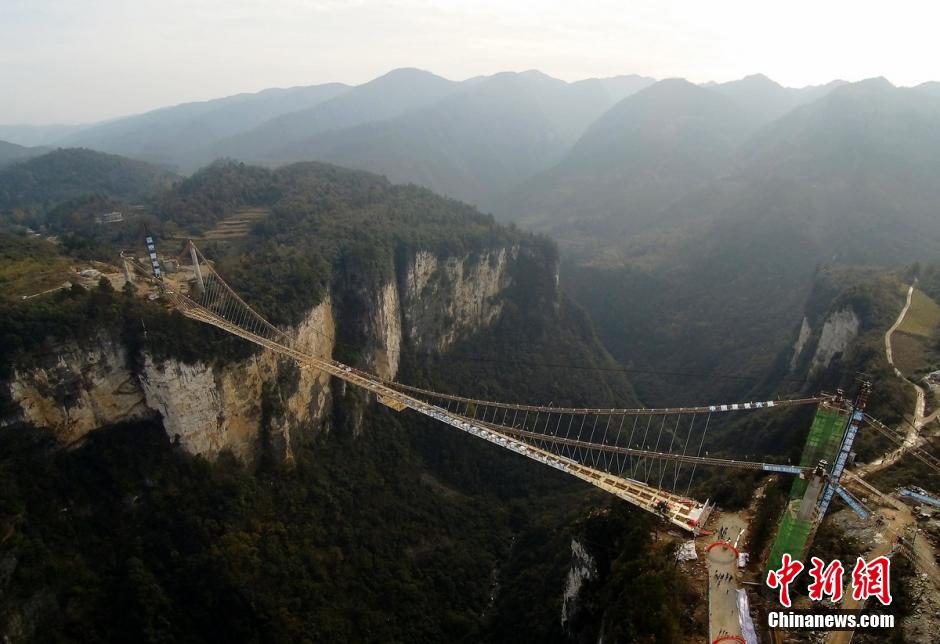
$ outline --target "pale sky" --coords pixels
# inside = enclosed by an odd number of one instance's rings
[[[193,100],[203,100],[245,91],[337,81],[358,84],[398,67],[418,67],[455,80],[499,71],[536,69],[565,80],[633,73],[659,78],[680,76],[696,82],[733,80],[758,71],[789,87],[883,76],[899,86],[940,79],[940,38],[936,37],[940,9],[925,1],[801,0],[770,2],[756,0],[540,0],[0,0],[0,123],[72,123],[93,121]]]

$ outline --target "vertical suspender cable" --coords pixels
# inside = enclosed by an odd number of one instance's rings
[[[670,446],[667,453],[671,454],[676,435],[681,418],[681,414],[677,416],[677,420],[676,425],[672,433],[672,439],[670,442]],[[667,462],[663,458],[661,468],[661,475],[658,486],[661,490],[666,467],[667,467]]]
[[[703,430],[702,436],[698,450],[697,458],[701,456],[701,452],[707,431],[710,420],[711,413],[708,414],[706,421],[705,426]],[[689,482],[686,493],[687,497],[689,493],[697,464],[695,461],[690,476]]]
[[[693,413],[688,434],[683,448],[682,455],[684,457],[686,453],[687,445],[688,447],[689,438],[693,430],[696,415],[697,414]],[[674,477],[673,491],[677,491],[676,490],[678,479],[683,463],[680,459],[676,464],[675,476]]]

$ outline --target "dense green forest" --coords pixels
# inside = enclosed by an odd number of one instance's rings
[[[48,431],[15,424],[0,429],[0,620],[4,632],[36,641],[492,641],[596,639],[602,629],[625,640],[667,641],[696,628],[683,606],[687,591],[674,569],[669,548],[651,541],[654,519],[550,470],[424,419],[388,411],[353,390],[337,396],[328,425],[333,431],[305,434],[289,468],[274,459],[265,428],[255,461],[244,465],[225,455],[214,463],[189,455],[167,438],[157,418],[94,431],[79,448],[62,452]],[[241,238],[201,243],[220,271],[267,316],[291,323],[329,289],[337,293],[336,309],[341,328],[356,329],[356,297],[393,276],[416,249],[461,256],[499,246],[520,246],[500,319],[476,337],[462,338],[447,354],[420,354],[408,343],[402,348],[401,380],[474,394],[608,406],[638,403],[628,380],[604,350],[584,313],[555,290],[556,249],[548,241],[497,225],[488,215],[415,186],[393,186],[381,178],[315,163],[270,171],[221,162],[164,194],[147,221],[159,235],[193,226],[198,233],[235,208],[264,207],[270,212]],[[249,354],[253,347],[102,282],[93,288],[74,287],[29,300],[0,295],[1,378],[50,356],[60,342],[90,343],[103,332],[124,345],[132,373],[140,369],[145,351],[157,358],[227,362]],[[69,225],[108,203],[97,197],[80,197],[48,211],[48,226],[62,226],[60,244],[15,234],[0,234],[0,256],[13,284],[29,269],[105,257],[108,246],[139,233],[139,221],[104,230]],[[572,538],[586,539],[602,574],[586,587],[576,620],[563,631],[560,616]],[[265,427],[283,410],[274,384],[260,400]],[[343,331],[336,357],[357,362],[356,331]],[[583,367],[576,375],[542,363],[544,356]],[[231,197],[216,215],[208,210],[217,192]],[[75,392],[64,382],[55,398],[66,406]],[[5,395],[3,414],[13,407]]]
[[[373,403],[366,407],[362,435],[355,439],[341,416],[362,397],[352,391],[335,406],[332,433],[306,436],[290,469],[262,457],[251,467],[223,458],[212,464],[186,454],[168,440],[158,423],[136,423],[95,432],[80,449],[59,452],[48,432],[11,426],[0,432],[0,522],[6,535],[0,616],[9,628],[25,623],[36,641],[93,640],[176,641],[565,641],[559,617],[572,536],[587,540],[602,573],[586,590],[574,633],[594,640],[600,628],[627,641],[667,641],[694,627],[684,607],[687,591],[672,565],[670,551],[650,542],[654,519],[545,468],[424,419],[396,414]],[[512,399],[545,394],[561,402],[610,404],[633,398],[626,379],[596,369],[569,380],[550,368],[507,369],[499,363],[438,359],[430,362],[406,349],[402,378],[413,382],[436,381],[463,391],[498,391]],[[563,302],[555,314],[547,314],[515,302],[497,326],[455,349],[455,355],[498,355],[523,361],[540,352],[558,352],[559,358],[610,366],[581,311]],[[85,294],[66,292],[58,304],[122,320],[120,308],[133,306],[125,295],[101,288]],[[262,402],[269,414],[277,414],[277,397],[272,391]]]
[[[44,224],[44,214],[64,201],[90,194],[129,200],[143,199],[167,188],[174,176],[169,172],[143,162],[81,148],[58,150],[0,169],[0,223],[14,222],[38,228]]]
[[[16,423],[0,427],[0,629],[36,641],[566,641],[672,641],[697,632],[689,610],[695,599],[675,568],[669,545],[654,538],[655,519],[553,471],[407,412],[400,415],[340,386],[325,431],[303,435],[290,468],[275,459],[269,428],[283,410],[278,388],[296,373],[283,364],[261,398],[262,437],[253,463],[239,463],[226,454],[214,463],[187,454],[165,436],[158,418],[94,431],[76,450],[59,450],[51,433]],[[869,374],[877,383],[870,410],[890,423],[911,406],[910,390],[892,376],[883,354],[883,334],[902,304],[904,276],[880,270],[817,267],[800,304],[816,331],[830,313],[850,307],[860,318],[860,332],[847,353],[816,374],[767,343],[736,373],[712,374],[709,353],[762,336],[767,320],[756,322],[744,338],[715,334],[707,352],[698,348],[698,315],[731,321],[746,312],[746,293],[669,315],[671,304],[717,274],[733,279],[741,261],[768,260],[752,278],[769,285],[775,276],[776,239],[739,247],[719,265],[675,291],[640,269],[581,271],[562,277],[581,297],[592,308],[605,308],[603,337],[622,361],[612,359],[585,311],[556,289],[557,249],[551,241],[495,222],[492,216],[414,185],[393,185],[383,177],[320,163],[300,163],[273,170],[222,160],[167,188],[169,175],[95,156],[97,180],[87,183],[73,172],[87,151],[62,150],[52,162],[43,157],[15,166],[17,185],[42,187],[3,195],[0,211],[17,232],[0,232],[0,380],[51,357],[63,340],[89,346],[101,333],[124,345],[131,373],[140,373],[145,354],[221,365],[250,355],[256,348],[103,281],[89,289],[77,285],[25,301],[19,296],[61,283],[69,267],[93,260],[113,261],[119,248],[140,248],[144,227],[156,234],[163,255],[174,256],[192,236],[228,282],[271,321],[290,326],[330,292],[339,329],[335,357],[361,367],[365,299],[402,272],[417,250],[472,259],[489,248],[516,248],[501,314],[493,324],[442,352],[420,351],[405,338],[398,379],[409,384],[486,398],[604,407],[627,407],[723,394],[758,398],[854,387],[857,373]],[[715,456],[797,458],[813,415],[809,408],[715,419],[706,448]],[[759,475],[700,471],[691,492],[729,509],[747,506]],[[600,574],[585,586],[574,619],[561,627],[562,597],[573,537],[588,545]],[[647,345],[634,362],[625,359],[647,331],[665,346],[686,346],[688,359],[649,375],[639,397],[631,383],[657,349]],[[119,224],[94,225],[94,216],[141,198],[145,207]],[[245,209],[258,214],[240,235],[219,235],[219,225]],[[863,435],[856,450],[863,461],[886,446]],[[0,387],[0,418],[15,418],[7,386]],[[64,382],[51,395],[67,408],[76,383]],[[20,223],[58,236],[57,244],[23,234]],[[603,289],[617,281],[642,294],[642,307],[621,288]],[[922,271],[926,290],[939,281],[930,267]],[[777,508],[770,502],[760,518],[769,525]],[[771,537],[767,527],[754,531],[755,544]]]

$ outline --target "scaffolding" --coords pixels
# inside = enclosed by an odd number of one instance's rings
[[[815,520],[811,517],[805,520],[800,520],[800,510],[809,481],[803,478],[796,478],[791,487],[788,506],[785,511],[767,561],[767,570],[780,568],[783,553],[788,553],[795,559],[802,559],[806,546],[813,531]],[[846,423],[846,414],[842,409],[823,403],[818,407],[805,444],[801,458],[800,465],[805,468],[815,467],[821,460],[832,462],[838,453]]]

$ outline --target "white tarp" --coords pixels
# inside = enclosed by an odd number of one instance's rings
[[[688,561],[697,559],[697,555],[694,541],[690,540],[682,544],[678,550],[676,557],[678,561]]]
[[[736,591],[737,599],[737,604],[740,629],[746,644],[758,644],[758,640],[754,625],[749,612],[749,604],[746,592],[743,588]]]

